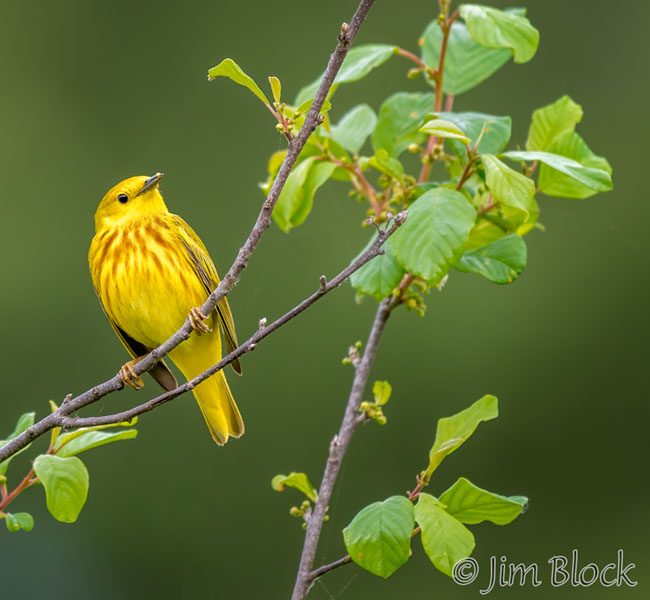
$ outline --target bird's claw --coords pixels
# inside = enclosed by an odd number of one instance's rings
[[[122,383],[131,387],[136,390],[142,389],[144,386],[144,382],[142,378],[138,375],[136,373],[134,369],[134,364],[139,359],[135,359],[124,364],[121,368],[119,372]]]
[[[208,320],[208,316],[207,316],[202,312],[200,307],[193,307],[190,311],[188,316],[192,329],[196,331],[198,335],[201,335],[212,331],[206,322]]]

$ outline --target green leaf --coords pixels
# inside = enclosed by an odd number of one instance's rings
[[[211,81],[218,77],[225,77],[230,79],[236,83],[245,87],[249,90],[266,105],[271,104],[266,96],[253,79],[245,73],[237,63],[230,58],[226,58],[220,64],[208,70],[208,79]]]
[[[463,272],[478,274],[497,284],[505,284],[512,283],[524,270],[527,260],[527,250],[525,242],[519,235],[509,235],[483,247],[465,253],[456,265],[456,269]]]
[[[278,77],[274,76],[269,76],[268,79],[272,92],[273,97],[276,104],[279,104],[281,101],[281,83]]]
[[[377,124],[372,136],[372,143],[375,150],[385,149],[391,157],[397,157],[413,143],[422,143],[426,138],[426,135],[418,131],[427,113],[431,111],[434,103],[434,96],[431,92],[423,93],[413,93],[399,92],[389,97],[380,107]]]
[[[450,31],[445,62],[445,70],[443,80],[443,91],[447,94],[458,95],[471,89],[483,82],[509,61],[512,56],[511,51],[502,49],[487,49],[473,40],[464,23],[455,22]],[[442,38],[441,30],[437,20],[433,20],[427,27],[422,37],[422,58],[425,63],[433,68],[437,68]]]
[[[39,455],[34,462],[34,469],[45,489],[47,508],[54,518],[62,522],[70,523],[75,522],[86,501],[89,487],[89,475],[82,461],[76,457],[69,457],[65,458],[52,455]]]
[[[507,116],[497,116],[473,112],[464,112],[458,113],[445,112],[437,114],[439,117],[453,123],[464,132],[474,145],[480,137],[480,141],[477,149],[480,154],[498,154],[507,146],[511,135],[511,118]],[[450,145],[462,159],[466,156],[465,145],[456,144],[452,141]]]
[[[427,482],[444,458],[459,448],[474,432],[481,422],[493,419],[498,416],[498,399],[491,395],[485,395],[466,409],[450,417],[442,418],[438,421],[435,441],[430,451],[428,468],[425,472],[425,478]]]
[[[580,135],[574,132],[569,132],[554,141],[549,148],[549,152],[575,160],[585,167],[600,170],[612,175],[612,168],[606,159],[594,154]],[[557,197],[582,199],[587,198],[597,193],[597,191],[581,183],[574,178],[543,164],[540,169],[539,176],[539,188],[547,195]]]
[[[451,576],[455,564],[460,560],[470,556],[475,546],[474,536],[465,526],[452,516],[447,513],[436,498],[426,493],[420,493],[415,510],[415,518],[421,529],[421,539],[425,552],[435,567],[446,575]]]
[[[290,174],[281,193],[273,212],[273,216],[276,223],[285,234],[305,221],[312,209],[315,192],[324,184],[334,171],[335,167],[334,163],[323,161],[317,161],[315,157],[309,157],[297,165]]]
[[[344,60],[338,73],[334,81],[334,86],[357,81],[367,76],[370,72],[384,63],[394,54],[396,47],[391,45],[381,44],[375,44],[373,45],[362,45],[351,49]],[[309,99],[314,97],[322,80],[323,74],[321,74],[315,81],[301,89],[293,104],[298,105]],[[336,87],[333,87],[331,94]]]
[[[13,430],[5,440],[0,440],[0,448],[8,442],[12,440],[22,433],[27,429],[34,424],[35,418],[35,412],[29,412],[21,415],[18,420]],[[10,462],[14,457],[27,449],[32,444],[28,444],[9,458],[2,462],[0,462],[0,476],[6,475]]]
[[[305,473],[299,472],[292,472],[287,475],[279,474],[273,477],[272,482],[272,487],[275,491],[282,492],[287,486],[295,489],[301,492],[309,499],[314,502],[317,500],[317,491],[311,483]]]
[[[490,154],[483,154],[481,160],[485,169],[487,187],[494,197],[499,203],[523,212],[526,221],[533,206],[535,191],[535,184],[533,180],[509,167],[495,156]]]
[[[573,132],[577,124],[582,120],[583,114],[582,107],[573,101],[570,97],[565,95],[555,102],[534,111],[526,145],[527,150],[536,150],[547,151],[556,140],[568,133]]]
[[[368,262],[353,274],[350,279],[351,285],[358,291],[371,296],[377,300],[381,300],[390,294],[397,287],[405,272],[403,268],[397,262],[392,255],[390,248],[384,245],[384,253],[377,256]],[[366,252],[369,247],[376,241],[376,233],[364,249],[360,255]]]
[[[470,233],[476,219],[476,212],[464,196],[457,191],[445,188],[436,188],[426,192],[415,201],[409,209],[406,221],[388,241],[390,251],[405,270],[425,279],[432,285],[436,285],[455,264],[462,255]]]
[[[453,122],[442,119],[433,119],[424,124],[420,129],[420,131],[429,135],[458,141],[465,145],[469,144],[470,140],[464,132],[457,126]]]
[[[598,192],[604,192],[612,189],[613,185],[610,173],[603,169],[587,167],[570,158],[546,152],[538,151],[510,151],[502,155],[513,160],[526,161],[538,161],[580,183],[591,190]]]
[[[387,381],[375,381],[373,388],[373,394],[374,400],[377,405],[382,406],[386,404],[389,400],[392,393],[392,388],[391,384]]]
[[[387,578],[406,562],[410,555],[410,542],[414,524],[414,512],[412,503],[403,496],[393,496],[384,501],[371,504],[360,511],[343,531],[344,542],[347,550],[354,562],[372,574]]]
[[[84,432],[80,435],[70,438],[71,433],[59,437],[55,449],[55,455],[62,457],[69,457],[103,445],[119,441],[136,438],[137,434],[137,430],[133,429],[128,429],[116,432],[88,431]]]
[[[7,531],[16,532],[21,530],[29,532],[33,530],[34,524],[34,520],[31,514],[24,512],[19,513],[6,513],[5,515]]]
[[[539,31],[533,27],[525,16],[477,4],[465,4],[460,6],[460,15],[465,20],[467,28],[471,36],[475,41],[483,46],[494,49],[507,48],[511,50],[516,63],[525,63],[532,59],[536,52],[539,44]]]
[[[352,153],[358,153],[363,146],[368,137],[373,131],[377,122],[377,117],[371,107],[365,104],[363,104],[353,108],[341,118],[338,124],[332,126],[331,131],[332,138],[348,151]]]
[[[362,157],[359,163],[360,167],[364,169],[370,166],[396,180],[403,184],[404,172],[404,168],[400,161],[396,158],[389,156],[386,150],[380,149],[370,158]]]
[[[446,511],[455,518],[463,523],[470,524],[476,524],[486,520],[498,525],[505,525],[510,523],[526,509],[528,502],[527,498],[520,496],[505,497],[480,488],[465,478],[461,477],[447,490],[440,496],[440,501],[446,505]]]

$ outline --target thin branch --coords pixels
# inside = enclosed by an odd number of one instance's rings
[[[299,315],[328,293],[338,287],[360,268],[382,252],[382,247],[387,240],[405,220],[405,213],[398,213],[389,229],[380,231],[372,245],[335,277],[328,281],[322,276],[319,289],[272,323],[259,328],[253,335],[213,366],[199,375],[174,389],[164,393],[142,404],[119,413],[92,417],[73,417],[65,416],[61,417],[58,424],[67,429],[97,426],[125,422],[152,410],[169,401],[191,390],[203,381],[213,375],[244,354],[254,350],[259,342],[278,329]]]
[[[308,522],[300,562],[291,600],[304,600],[314,579],[312,575],[313,564],[323,524],[341,466],[354,432],[364,420],[359,418],[359,407],[370,373],[384,329],[392,311],[399,302],[399,298],[391,296],[380,302],[361,360],[355,366],[355,375],[343,418],[339,431],[330,444],[329,453],[318,495]]]
[[[205,314],[210,314],[222,299],[233,289],[264,234],[270,225],[272,212],[294,164],[308,139],[321,122],[320,111],[346,55],[360,27],[373,4],[375,0],[361,0],[350,24],[343,24],[338,39],[338,43],[331,56],[319,87],[301,130],[288,146],[288,151],[248,238],[240,249],[235,260],[219,285],[208,297],[200,310]],[[30,427],[21,434],[0,448],[0,463],[8,458],[57,425],[61,418],[69,415],[109,394],[122,389],[124,385],[118,373],[110,379],[97,385],[74,398],[67,398],[57,410]],[[139,375],[151,369],[157,362],[189,337],[192,331],[188,318],[178,331],[167,340],[134,365],[134,371]]]
[[[445,63],[449,37],[452,26],[459,16],[458,10],[449,17],[445,15],[444,20],[440,22],[440,26],[442,33],[441,48],[440,48],[438,65],[435,71],[433,79],[435,84],[434,112],[437,113],[441,112],[443,107],[443,82]],[[438,139],[434,136],[430,136],[428,142],[425,156],[426,162],[423,163],[418,179],[419,184],[427,181],[429,177],[431,169],[431,156]],[[447,105],[449,111],[453,105],[453,96]]]
[[[350,555],[346,555],[341,558],[331,563],[327,564],[317,568],[312,571],[310,577],[312,581],[314,581],[323,575],[349,563],[353,560]]]

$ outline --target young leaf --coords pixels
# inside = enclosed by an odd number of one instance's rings
[[[374,400],[377,405],[382,406],[386,404],[390,398],[392,392],[392,388],[391,384],[387,381],[375,381],[373,388],[373,394]]]
[[[412,503],[403,496],[394,496],[384,501],[371,504],[360,511],[343,531],[344,542],[347,550],[354,562],[372,574],[387,578],[406,562],[410,555],[410,542],[414,524],[414,512]]]
[[[299,472],[292,472],[287,475],[279,474],[273,477],[272,482],[272,487],[275,491],[282,492],[286,486],[293,488],[301,492],[309,499],[314,502],[317,500],[317,491],[311,483],[305,473]]]
[[[450,31],[445,62],[445,70],[443,80],[443,91],[447,94],[458,95],[471,89],[483,82],[510,60],[512,54],[510,50],[502,49],[488,49],[474,41],[463,23],[455,22]],[[436,68],[439,61],[439,51],[441,46],[442,36],[438,21],[434,20],[427,27],[422,37],[422,59],[427,65]]]
[[[470,140],[464,132],[456,125],[452,122],[441,119],[433,119],[424,124],[420,129],[420,131],[429,135],[458,141],[465,145],[469,144]]]
[[[391,45],[381,44],[363,45],[352,48],[348,53],[334,81],[334,86],[338,85],[357,81],[363,78],[367,75],[374,69],[380,66],[388,60],[394,54],[396,47]],[[322,73],[315,81],[301,89],[293,104],[298,105],[314,97],[322,79]],[[330,94],[334,92],[335,87],[333,87]]]
[[[225,77],[230,79],[236,83],[247,88],[259,99],[266,105],[271,104],[266,96],[252,78],[246,74],[236,62],[229,58],[225,58],[220,64],[208,70],[208,79],[211,81],[218,77]]]
[[[0,448],[8,442],[12,440],[34,424],[35,416],[35,412],[29,412],[21,415],[18,420],[13,430],[5,440],[0,440]],[[30,444],[29,444],[17,452],[11,457],[0,463],[0,476],[6,475],[7,470],[12,459],[18,454],[26,450]]]
[[[388,155],[387,151],[380,149],[372,157],[368,158],[363,157],[359,162],[362,169],[366,168],[366,166],[370,166],[396,180],[403,184],[404,168],[399,160]]]
[[[289,176],[273,211],[273,218],[282,231],[288,233],[291,229],[300,225],[305,221],[312,209],[314,196],[317,189],[325,183],[335,169],[335,165],[330,162],[318,161],[313,157],[309,157],[297,165]]]
[[[86,501],[89,487],[89,475],[82,461],[76,457],[70,457],[64,458],[52,455],[39,455],[34,462],[34,469],[45,490],[47,508],[54,518],[62,522],[69,523],[75,522]]]
[[[389,97],[380,108],[377,124],[372,136],[372,143],[375,150],[385,149],[389,155],[396,158],[407,149],[410,144],[423,142],[426,138],[425,134],[419,132],[419,128],[434,102],[434,95],[430,93],[413,93],[399,92]]]
[[[525,242],[519,235],[508,235],[483,247],[465,253],[455,267],[458,271],[478,274],[497,284],[505,284],[512,283],[524,270],[527,260],[527,250]]]
[[[538,151],[510,151],[502,155],[513,160],[526,161],[538,161],[580,183],[591,190],[598,192],[604,192],[612,189],[613,185],[610,173],[603,169],[587,167],[576,161],[570,158],[546,152]]]
[[[548,151],[555,140],[568,133],[573,132],[577,124],[582,120],[583,114],[582,107],[573,101],[570,97],[565,95],[552,104],[545,106],[534,111],[526,145],[527,150],[535,150]]]
[[[438,421],[435,441],[430,451],[429,458],[429,464],[425,472],[425,478],[427,482],[444,458],[459,448],[474,432],[481,422],[493,419],[498,416],[498,399],[491,395],[485,395],[468,408],[450,417],[442,418]]]
[[[460,522],[468,524],[476,524],[486,520],[498,525],[505,525],[510,523],[526,509],[528,502],[527,498],[520,496],[505,497],[480,488],[465,478],[461,477],[447,490],[440,496],[440,500],[446,507],[446,511]]]
[[[525,16],[481,5],[471,4],[460,5],[460,15],[465,21],[470,35],[477,43],[489,48],[507,48],[511,50],[516,63],[525,63],[532,59],[536,52],[539,44],[539,31],[533,27]]]
[[[481,160],[485,169],[487,187],[497,201],[506,206],[522,211],[527,219],[534,200],[535,190],[534,181],[509,167],[495,156],[490,154],[483,154]]]
[[[31,514],[24,512],[19,513],[6,513],[5,517],[7,530],[11,532],[16,532],[22,530],[27,532],[32,531],[34,524],[34,520]]]
[[[374,131],[377,121],[377,117],[371,107],[365,104],[362,104],[352,109],[342,117],[338,124],[332,126],[331,131],[332,138],[348,151],[352,153],[358,153],[364,144],[368,137]]]
[[[69,457],[103,445],[119,441],[136,438],[137,434],[137,430],[133,429],[128,429],[116,432],[88,431],[79,436],[72,438],[66,438],[69,434],[61,436],[58,440],[55,450],[56,455],[62,457]]]
[[[411,205],[406,223],[387,241],[390,251],[405,270],[425,279],[433,286],[438,283],[461,256],[476,218],[476,212],[464,196],[457,191],[445,188],[437,188],[426,192]]]
[[[612,168],[606,159],[594,154],[580,135],[575,132],[569,132],[554,141],[548,148],[549,152],[575,160],[585,167],[598,169],[612,175]],[[542,163],[539,173],[539,187],[547,195],[557,197],[582,199],[587,198],[597,193],[597,191],[581,183],[575,179]]]
[[[278,77],[274,76],[269,76],[268,79],[272,92],[275,103],[279,104],[281,101],[281,83]]]
[[[384,246],[384,253],[375,257],[354,273],[350,279],[351,285],[358,291],[371,296],[377,300],[381,300],[390,294],[400,282],[404,274],[404,270],[394,258],[391,253],[390,248]],[[374,242],[376,238],[376,233],[363,251],[364,253]]]
[[[418,502],[415,508],[415,518],[421,529],[421,539],[425,552],[435,567],[446,575],[451,576],[455,564],[460,560],[470,556],[475,546],[474,536],[463,524],[446,512],[437,499],[427,493],[421,493],[418,498]]]
[[[442,119],[452,122],[465,133],[473,146],[480,139],[477,151],[481,154],[498,154],[507,146],[511,135],[511,118],[507,116],[496,116],[487,114],[472,112],[455,113],[451,112],[444,112],[437,115]],[[462,159],[466,156],[465,146],[451,141],[450,145]]]

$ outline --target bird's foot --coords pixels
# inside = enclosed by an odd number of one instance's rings
[[[139,357],[124,364],[120,370],[119,374],[123,384],[131,387],[136,390],[142,389],[144,386],[144,380],[135,372],[134,367],[135,363],[141,359]]]
[[[212,332],[207,323],[208,317],[202,312],[200,307],[193,307],[190,311],[188,316],[192,329],[196,331],[199,336],[205,333]]]

